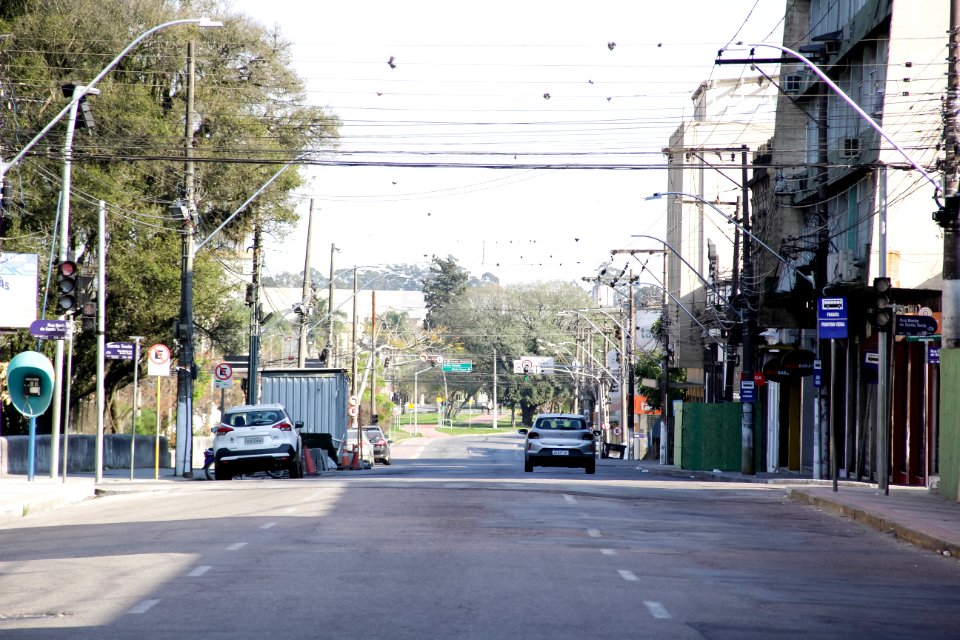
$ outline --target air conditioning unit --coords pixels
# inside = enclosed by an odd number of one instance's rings
[[[860,142],[858,138],[842,138],[842,145],[840,149],[840,158],[854,158],[860,155]]]

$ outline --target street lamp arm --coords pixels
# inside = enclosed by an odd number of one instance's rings
[[[738,228],[797,274],[809,282],[811,286],[815,286],[813,277],[805,274],[798,270],[793,264],[751,232],[744,227],[732,217],[728,215],[712,203],[702,197],[692,194],[681,192],[657,192],[645,198],[647,200],[659,199],[664,196],[684,196],[692,198],[710,207]]]
[[[882,137],[900,153],[914,169],[921,173],[935,188],[934,199],[938,201],[941,190],[939,182],[914,160],[911,155],[889,136],[875,120],[869,115],[832,80],[823,70],[802,54],[789,48],[778,45],[765,43],[748,44],[751,48],[751,57],[753,53],[753,48],[760,47],[767,47],[775,49],[795,58],[804,64],[841,98]]]
[[[638,234],[631,237],[648,238],[661,243],[677,256],[698,278],[706,286],[712,289],[716,295],[722,299],[726,303],[727,307],[734,311],[738,316],[742,318],[742,310],[733,306],[729,299],[722,295],[716,285],[708,281],[690,262],[686,260],[684,256],[670,244],[666,241],[648,234]]]
[[[89,82],[77,88],[68,104],[22,149],[7,163],[0,162],[0,183],[2,183],[5,174],[23,158],[72,108],[74,104],[79,102],[84,96],[91,92],[95,85],[101,80],[139,43],[154,33],[164,28],[180,24],[195,24],[204,28],[223,26],[222,22],[210,20],[207,16],[202,18],[180,19],[160,24],[144,32],[130,43],[104,68]]]

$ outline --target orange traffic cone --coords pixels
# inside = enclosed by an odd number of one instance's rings
[[[304,458],[306,473],[312,475],[316,474],[316,470],[312,455],[308,447],[304,447]]]

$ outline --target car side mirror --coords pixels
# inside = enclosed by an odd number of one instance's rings
[[[301,421],[296,421],[294,424],[294,428],[298,430],[302,430],[304,423]]]
[[[528,433],[528,429],[525,428],[521,428],[517,430],[519,434],[524,435],[525,435]]]

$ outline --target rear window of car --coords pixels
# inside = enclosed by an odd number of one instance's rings
[[[580,418],[561,418],[541,418],[536,421],[535,428],[542,430],[583,430],[587,428],[584,420]]]
[[[285,418],[281,412],[274,410],[254,410],[252,411],[230,413],[224,416],[223,421],[226,424],[235,427],[270,425],[281,421]]]
[[[383,435],[382,431],[378,428],[367,428],[369,429],[364,429],[364,431],[368,437],[368,438],[372,439],[382,437]]]

